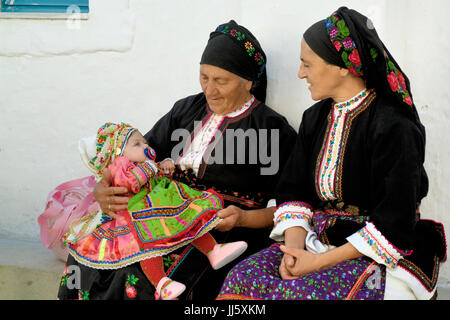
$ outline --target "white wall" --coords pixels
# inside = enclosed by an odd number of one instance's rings
[[[287,117],[297,130],[303,111],[313,103],[303,81],[296,78],[299,61],[299,44],[304,30],[315,22],[326,17],[341,5],[346,5],[371,17],[383,41],[410,78],[415,101],[428,135],[426,166],[430,180],[430,191],[422,206],[423,216],[440,221],[450,230],[449,198],[446,194],[450,189],[450,149],[446,144],[450,131],[448,123],[450,116],[448,83],[450,83],[449,43],[450,25],[446,22],[450,4],[447,0],[382,0],[324,1],[288,0],[273,1],[251,0],[236,1],[198,0],[185,1],[141,0],[91,0],[91,12],[89,20],[77,23],[55,20],[0,19],[0,238],[39,240],[39,229],[36,219],[43,210],[48,193],[60,183],[90,174],[80,161],[76,143],[80,137],[95,134],[97,128],[106,121],[127,121],[146,132],[180,98],[199,92],[198,76],[199,60],[210,33],[217,25],[232,19],[249,28],[260,41],[268,57],[268,104]],[[442,265],[441,282],[450,279],[450,265]]]

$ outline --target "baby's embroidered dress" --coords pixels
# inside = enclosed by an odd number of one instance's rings
[[[118,213],[116,219],[108,221],[100,225],[91,233],[83,238],[69,244],[69,253],[79,262],[90,267],[102,269],[117,269],[141,260],[157,256],[165,255],[189,243],[213,229],[220,220],[215,213],[223,207],[223,202],[220,196],[212,191],[197,191],[184,184],[165,177],[156,177],[157,169],[153,162],[135,163],[122,156],[115,159],[109,167],[113,178],[113,185],[126,187],[130,191],[129,198],[128,211],[122,211]]]

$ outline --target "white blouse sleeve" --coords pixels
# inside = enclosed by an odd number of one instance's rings
[[[276,241],[284,241],[284,231],[289,228],[299,226],[297,227],[302,227],[308,232],[313,231],[311,221],[313,213],[312,207],[305,203],[301,202],[286,202],[279,206],[276,210],[274,214],[274,227],[270,235],[270,238]]]
[[[413,252],[403,252],[398,249],[385,238],[372,222],[368,222],[365,226],[353,234],[347,237],[347,241],[351,243],[360,253],[371,258],[379,264],[383,264],[391,268],[395,268],[399,260],[403,258],[403,256],[411,254]]]

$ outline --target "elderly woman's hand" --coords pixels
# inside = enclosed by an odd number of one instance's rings
[[[102,179],[98,182],[94,188],[94,196],[97,201],[98,202],[103,213],[107,215],[113,219],[116,218],[116,213],[120,211],[128,209],[128,197],[121,196],[119,195],[128,193],[127,189],[123,187],[111,187],[111,174],[109,170],[105,168]]]
[[[233,205],[228,206],[228,207],[221,210],[217,212],[217,216],[223,220],[216,226],[217,231],[226,232],[239,225],[241,219],[243,214],[244,210],[240,209],[240,208]]]
[[[169,158],[162,161],[161,161],[159,165],[161,169],[164,176],[169,176],[170,178],[173,174],[175,170],[175,165],[173,160]]]

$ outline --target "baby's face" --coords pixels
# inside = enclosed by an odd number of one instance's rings
[[[136,162],[143,162],[147,160],[147,158],[144,151],[148,146],[147,142],[140,132],[137,130],[135,130],[128,139],[124,149],[122,155],[126,157],[131,161]]]

